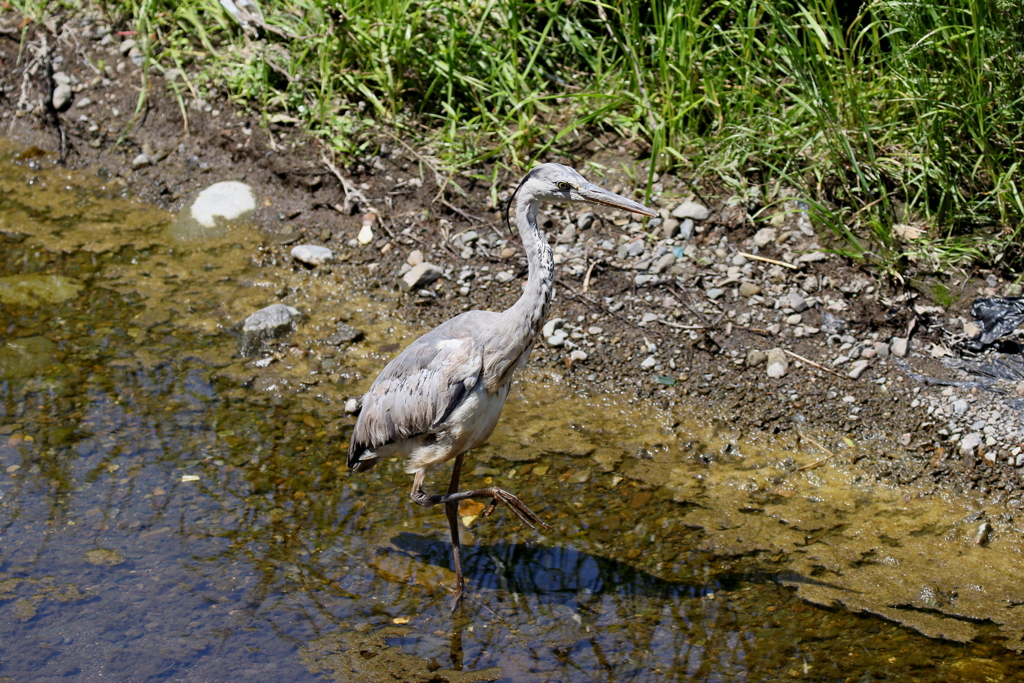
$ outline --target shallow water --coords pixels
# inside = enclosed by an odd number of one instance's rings
[[[358,265],[309,272],[278,263],[260,234],[244,225],[189,243],[171,229],[174,217],[125,196],[116,179],[53,168],[51,157],[0,147],[0,680],[363,681],[719,681],[1018,680],[1024,673],[1017,655],[1003,646],[1018,636],[1011,588],[1020,578],[1016,522],[991,516],[992,538],[986,548],[970,543],[979,518],[968,501],[923,500],[858,481],[846,451],[814,470],[795,469],[824,455],[810,444],[744,437],[695,405],[658,411],[613,395],[572,395],[552,372],[533,371],[521,378],[493,440],[468,462],[465,484],[494,483],[513,491],[554,527],[542,535],[521,527],[502,509],[486,519],[465,507],[467,596],[464,613],[449,617],[450,552],[444,515],[408,501],[409,479],[394,462],[354,476],[343,465],[351,419],[340,409],[421,327],[391,318],[396,294],[363,285]],[[262,363],[239,357],[236,325],[254,310],[279,299],[309,314],[299,330]],[[344,349],[322,344],[340,319],[366,331],[367,339]]]

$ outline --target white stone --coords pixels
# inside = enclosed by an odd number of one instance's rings
[[[576,362],[580,362],[584,361],[588,359],[588,355],[583,351],[578,349],[571,352],[570,356],[570,360]]]
[[[514,274],[509,271],[501,271],[495,275],[495,280],[499,283],[506,283],[514,279]]]
[[[903,338],[895,337],[891,339],[890,350],[892,354],[898,357],[905,357],[908,351],[908,338]]]
[[[651,312],[643,313],[640,324],[643,325],[657,320],[659,316],[655,313]]]
[[[211,228],[217,225],[216,217],[219,217],[228,222],[240,220],[255,210],[256,205],[252,190],[247,184],[235,181],[227,181],[214,184],[202,191],[196,198],[191,207],[190,211],[192,218],[202,226]]]
[[[984,438],[982,434],[975,432],[965,435],[960,441],[959,447],[961,455],[968,457],[973,457],[976,453],[977,449],[981,446]]]
[[[773,362],[768,364],[766,371],[767,376],[771,378],[780,378],[786,375],[788,371],[788,365],[784,362]]]
[[[551,335],[553,336],[546,337],[545,341],[549,346],[554,347],[560,347],[564,345],[566,340],[566,337],[559,335]]]
[[[547,321],[542,328],[542,336],[546,338],[553,336],[556,330],[560,329],[566,323],[565,319],[559,318],[554,318]]]
[[[132,164],[132,168],[138,170],[136,169],[142,168],[150,164],[150,158],[145,154],[138,154],[133,160]]]
[[[367,222],[363,223],[357,237],[358,244],[365,245],[373,241],[374,235],[372,228],[372,223]]]
[[[848,373],[848,376],[853,379],[858,379],[869,366],[870,361],[862,359],[856,361],[851,364],[851,368]]]
[[[699,221],[706,220],[710,214],[709,210],[701,204],[695,202],[687,201],[679,205],[671,212],[671,216],[677,219],[691,219]]]
[[[292,257],[297,260],[308,265],[314,266],[318,266],[333,260],[334,254],[332,250],[325,247],[314,245],[297,245],[290,252]]]
[[[651,355],[643,361],[640,365],[642,369],[649,369],[654,367],[658,362],[655,356]]]
[[[52,103],[55,110],[59,111],[63,111],[70,106],[73,96],[73,92],[71,86],[67,84],[59,84],[54,90],[52,98]]]
[[[407,262],[409,266],[415,266],[420,264],[424,262],[424,257],[422,251],[417,248],[409,253],[407,258]]]
[[[759,247],[763,247],[774,242],[777,236],[777,232],[774,228],[766,227],[767,228],[762,228],[756,232],[753,238],[754,243]]]

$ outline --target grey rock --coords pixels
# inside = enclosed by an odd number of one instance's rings
[[[290,252],[292,257],[296,260],[311,266],[318,266],[333,260],[334,254],[332,250],[328,248],[316,245],[296,245]]]
[[[123,55],[127,55],[131,49],[136,46],[136,40],[129,38],[120,43],[119,50]]]
[[[898,357],[905,357],[908,351],[908,338],[893,337],[891,341],[890,350],[892,354]]]
[[[443,274],[443,270],[439,267],[428,262],[425,262],[413,267],[401,278],[402,285],[406,291],[413,291],[429,285],[438,279]]]
[[[475,231],[471,230],[466,232],[461,235],[461,242],[464,244],[471,244],[477,242],[479,239],[479,233]]]
[[[874,348],[878,357],[888,357],[890,354],[891,348],[889,344],[880,342],[875,344]]]
[[[674,255],[670,253],[662,255],[651,267],[651,272],[658,274],[662,273],[668,268],[676,263],[676,259]]]
[[[364,332],[361,330],[345,323],[339,322],[336,326],[336,330],[331,336],[326,339],[326,343],[333,345],[339,345],[353,343],[357,342],[364,338]]]
[[[808,306],[803,296],[797,292],[791,292],[788,296],[788,306],[798,313],[806,310]]]
[[[133,160],[132,164],[132,168],[137,170],[146,166],[150,164],[150,158],[145,154],[138,154]]]
[[[802,315],[798,313],[794,313],[785,319],[786,324],[792,326],[799,325],[802,321]]]
[[[66,84],[60,84],[55,87],[52,98],[52,102],[54,109],[60,112],[64,111],[70,107],[73,97],[73,92],[71,86]]]
[[[302,314],[296,309],[281,303],[276,303],[259,310],[252,314],[244,321],[242,329],[241,350],[243,355],[251,355],[259,346],[262,342],[268,339],[281,337],[292,331],[294,323]]]
[[[502,284],[506,283],[514,279],[515,277],[513,273],[509,271],[500,271],[495,276],[495,281]]]
[[[713,288],[706,291],[707,297],[712,300],[716,300],[722,297],[725,293],[723,289],[719,288]]]
[[[642,369],[649,369],[654,367],[658,362],[655,356],[652,355],[643,360],[640,365]]]
[[[746,360],[746,364],[751,367],[755,367],[764,363],[767,361],[767,354],[760,350],[756,349],[752,349],[747,353]]]
[[[801,255],[798,259],[799,262],[806,263],[818,262],[828,259],[828,254],[820,251],[814,251]]]
[[[642,317],[640,324],[643,325],[658,320],[658,314],[651,312],[645,312]]]
[[[955,415],[962,415],[966,413],[969,408],[969,405],[967,401],[963,399],[959,399],[954,401],[952,405],[953,411]]]
[[[692,237],[694,228],[694,221],[688,218],[683,220],[679,227],[679,229],[677,237],[682,241],[688,240]]]
[[[76,104],[76,108],[84,108],[92,104],[92,99],[85,97],[78,100]]]
[[[818,289],[818,278],[814,275],[810,275],[804,279],[800,286],[803,291],[807,293],[812,293]]]
[[[635,240],[624,245],[626,256],[637,257],[644,253],[645,247],[643,240]],[[619,250],[623,250],[621,246]]]
[[[53,80],[55,84],[62,85],[72,85],[71,78],[65,72],[59,71],[53,74]]]
[[[871,361],[864,359],[858,360],[852,363],[848,375],[852,379],[858,379],[868,367]]]
[[[709,210],[701,204],[694,202],[688,201],[679,205],[671,212],[671,216],[678,219],[691,219],[699,221],[706,220],[710,214]]]

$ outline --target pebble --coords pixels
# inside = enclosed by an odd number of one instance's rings
[[[581,231],[587,230],[592,226],[596,219],[596,213],[588,211],[581,214],[577,217],[576,224],[577,229]]]
[[[746,364],[751,367],[755,367],[766,362],[768,357],[767,354],[760,350],[752,349],[746,354]]]
[[[645,251],[645,246],[642,240],[635,240],[620,246],[618,252],[619,258],[634,257],[640,256]]]
[[[500,258],[505,259],[509,258],[516,253],[515,249],[510,247],[503,247],[500,253]]]
[[[712,300],[716,300],[722,297],[725,293],[723,289],[719,288],[714,288],[707,290],[706,294],[708,298]]]
[[[640,324],[642,325],[658,320],[658,314],[651,312],[645,312],[642,317]]]
[[[710,214],[709,210],[701,204],[691,201],[687,201],[679,205],[671,212],[671,216],[678,219],[690,219],[700,221],[706,220]]]
[[[560,335],[553,335],[545,338],[547,344],[552,347],[560,347],[564,346],[567,337]]]
[[[411,268],[401,279],[403,286],[406,291],[413,291],[426,286],[434,282],[443,274],[443,270],[439,267],[428,262],[424,262]]]
[[[366,245],[373,241],[374,235],[372,228],[372,224],[364,222],[357,236],[357,242],[362,245]]]
[[[874,349],[878,357],[888,357],[890,354],[890,346],[889,344],[878,342],[880,343],[875,343]]]
[[[651,355],[644,360],[640,365],[642,369],[649,369],[654,367],[658,362],[655,356]]]
[[[981,328],[977,324],[972,321],[964,322],[963,329],[964,334],[970,339],[977,339],[981,336],[982,332]]]
[[[256,209],[256,205],[252,190],[247,184],[235,181],[226,181],[213,184],[202,191],[196,198],[191,207],[190,211],[192,218],[202,226],[211,228],[217,225],[217,216],[229,222],[240,220]]]
[[[740,294],[745,297],[750,297],[761,293],[761,289],[758,285],[748,282],[740,283],[739,290]]]
[[[969,405],[965,399],[959,399],[953,402],[952,407],[954,414],[958,415],[962,415],[966,413],[969,408]]]
[[[331,345],[338,345],[357,342],[364,337],[364,331],[342,322],[336,324],[336,331],[324,341]]]
[[[553,336],[555,331],[563,327],[566,321],[561,318],[554,318],[547,321],[542,328],[542,336],[546,338]]]
[[[791,292],[788,296],[788,306],[798,313],[806,310],[809,306],[803,296],[797,292]]]
[[[84,108],[92,104],[92,100],[88,97],[84,97],[77,101],[76,108]]]
[[[693,235],[694,223],[692,219],[687,218],[683,220],[679,227],[679,231],[677,235],[678,239],[685,241],[690,239]]]
[[[415,249],[410,252],[406,260],[409,266],[415,266],[419,265],[424,262],[424,257],[422,251],[418,249]]]
[[[666,239],[674,238],[678,232],[680,222],[676,219],[670,217],[663,222],[662,229],[662,236]]]
[[[295,319],[301,316],[300,312],[294,308],[280,303],[276,303],[259,310],[249,316],[243,323],[241,344],[243,355],[250,355],[258,346],[261,342],[267,339],[280,337],[292,330]]]
[[[588,334],[593,335],[601,335],[604,331],[602,327],[596,326],[592,326],[587,329]]]
[[[132,163],[132,167],[135,171],[150,164],[150,158],[145,154],[143,153],[138,155],[133,159]]]
[[[962,456],[967,457],[974,457],[984,438],[982,434],[975,432],[973,432],[966,435],[960,440],[959,449]]]
[[[802,321],[802,317],[800,313],[795,313],[788,316],[785,320],[786,324],[794,326],[799,325]]]
[[[765,227],[756,232],[753,238],[754,244],[759,247],[763,247],[774,242],[777,236],[777,231],[773,228]]]
[[[361,399],[357,398],[349,398],[344,405],[344,411],[349,414],[353,414],[359,411],[361,407]]]
[[[789,369],[787,357],[783,350],[779,348],[775,348],[768,351],[766,359],[767,363],[766,374],[771,378],[780,378],[786,375]]]
[[[332,250],[325,247],[314,245],[296,245],[290,252],[292,257],[296,260],[311,266],[318,266],[333,260],[334,254]]]
[[[868,367],[870,363],[870,361],[866,359],[858,360],[852,363],[848,375],[852,379],[858,379]]]
[[[655,262],[651,268],[651,272],[658,274],[663,272],[676,263],[676,259],[675,255],[671,253],[668,253],[663,255]]]
[[[52,104],[55,110],[59,111],[63,111],[70,107],[73,97],[73,92],[71,86],[67,84],[59,84],[54,90],[52,98]]]
[[[514,279],[514,274],[510,271],[501,271],[495,275],[495,280],[499,283],[503,284],[508,282]]]
[[[570,355],[570,360],[574,362],[579,362],[584,361],[588,359],[588,355],[583,351],[578,349],[572,351]]]
[[[904,338],[895,337],[891,339],[890,352],[897,357],[905,357],[908,351],[908,339]]]

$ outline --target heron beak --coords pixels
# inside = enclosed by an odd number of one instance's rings
[[[603,205],[651,217],[656,217],[658,213],[639,203],[604,189],[592,183],[588,183],[575,191],[578,196],[578,201]]]

